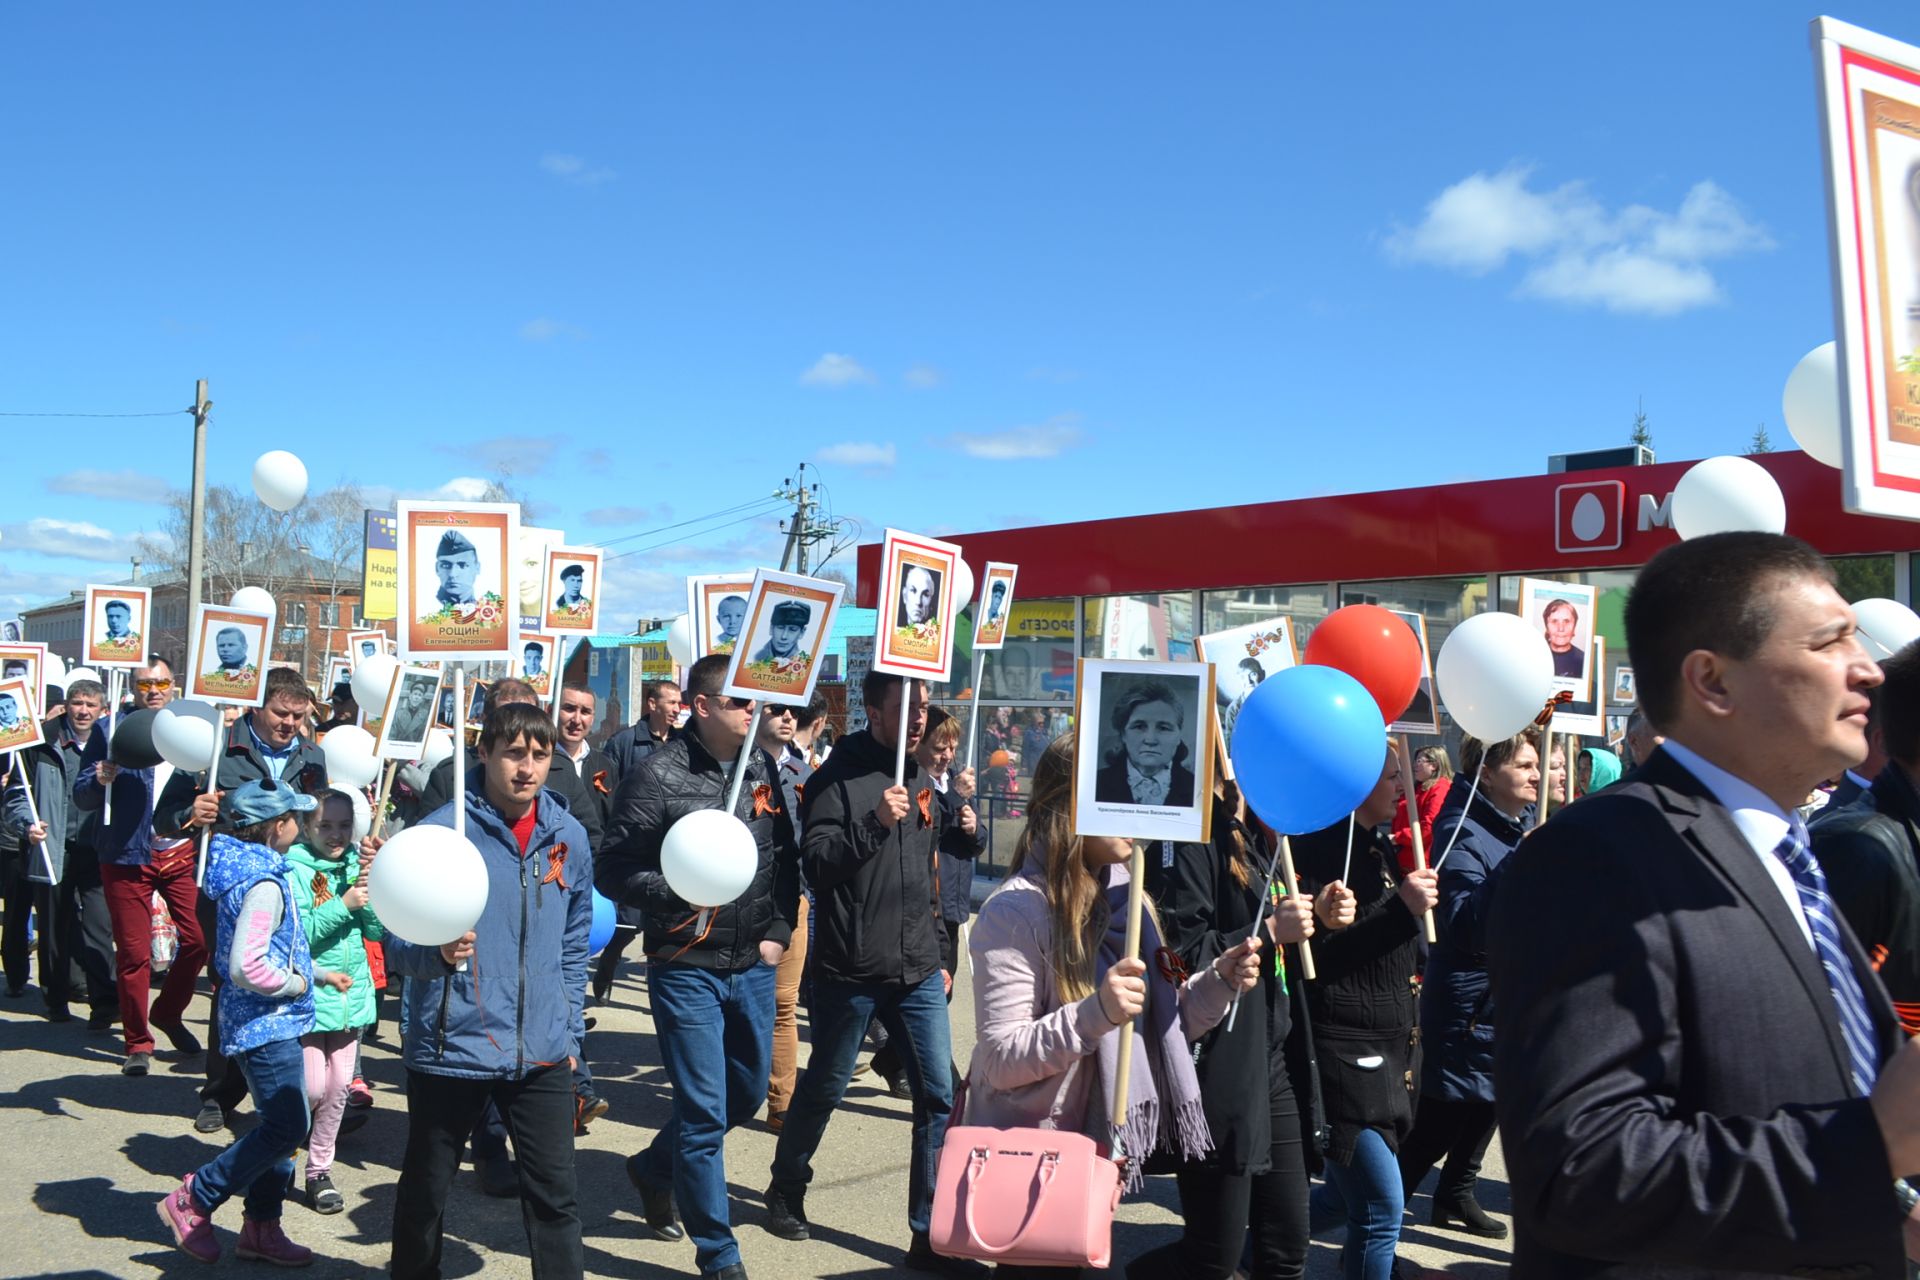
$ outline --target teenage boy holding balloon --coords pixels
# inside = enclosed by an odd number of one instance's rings
[[[534,1275],[581,1276],[583,1259],[576,1191],[572,1065],[581,1044],[592,908],[592,860],[584,828],[546,784],[556,739],[549,715],[534,703],[495,703],[478,739],[481,764],[468,775],[465,832],[487,865],[489,890],[481,918],[461,940],[437,947],[407,943],[401,914],[388,912],[388,970],[407,976],[408,1137],[395,1204],[390,1272],[396,1280],[440,1275],[445,1204],[467,1138],[490,1101],[506,1118],[512,1131]],[[455,826],[451,803],[422,820],[425,826]]]

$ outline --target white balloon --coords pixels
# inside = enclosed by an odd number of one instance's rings
[[[1444,707],[1465,733],[1487,743],[1507,739],[1534,721],[1551,695],[1554,679],[1553,656],[1539,627],[1512,613],[1483,613],[1469,618],[1453,629],[1440,650],[1434,675]]]
[[[66,677],[67,670],[63,659],[58,654],[47,652],[43,665],[43,679],[50,684],[62,685]]]
[[[683,667],[690,666],[694,661],[693,640],[690,617],[683,613],[672,620],[666,630],[666,643],[670,656],[675,663]]]
[[[320,744],[326,760],[329,785],[340,788],[364,787],[372,784],[379,775],[380,763],[374,752],[376,739],[362,727],[344,724],[329,731]]]
[[[155,749],[178,770],[205,771],[212,757],[220,722],[219,709],[203,702],[180,699],[160,709],[154,717],[152,735]]]
[[[1809,456],[1830,467],[1839,468],[1843,465],[1839,384],[1836,342],[1830,341],[1813,349],[1797,363],[1785,384],[1782,402],[1783,417],[1794,440]]]
[[[455,748],[451,732],[437,728],[431,731],[426,742],[421,762],[422,766],[430,773],[441,762],[451,757]]]
[[[372,827],[372,807],[363,788],[338,787],[329,789],[344,796],[349,800],[353,813],[353,829],[352,840],[355,845],[370,834]],[[324,802],[326,797],[323,795],[316,798]]]
[[[758,867],[758,848],[751,831],[738,817],[716,810],[700,810],[683,816],[668,829],[661,848],[661,869],[671,890],[694,907],[709,908],[724,906],[740,896],[751,884]]]
[[[976,583],[974,575],[969,565],[962,559],[957,558],[955,571],[956,613],[966,608],[973,602]]]
[[[255,612],[263,612],[277,619],[277,604],[273,596],[263,588],[250,586],[241,588],[235,592],[230,601],[230,607]]]
[[[1702,460],[1687,471],[1674,488],[1671,506],[1673,527],[1683,540],[1721,532],[1748,531],[1783,533],[1786,525],[1785,499],[1778,485],[1765,468],[1745,457],[1723,456]]]
[[[1858,638],[1875,662],[1884,661],[1920,637],[1920,616],[1907,606],[1886,598],[1869,598],[1853,604]]]
[[[305,496],[309,481],[306,467],[298,457],[288,451],[276,450],[262,454],[253,465],[252,480],[256,494],[265,505],[277,511],[287,511],[298,505]]]
[[[472,842],[446,826],[424,825],[407,828],[386,842],[375,857],[368,879],[371,906],[386,931],[415,945],[440,946],[458,940],[478,922],[488,897],[488,875],[484,859]]]
[[[360,659],[353,669],[351,686],[356,703],[369,715],[379,716],[384,709],[393,681],[398,673],[400,664],[394,656],[382,653],[378,653]]]
[[[64,674],[68,685],[81,680],[90,680],[100,683],[104,683],[99,673],[93,669],[84,665],[71,668]]]

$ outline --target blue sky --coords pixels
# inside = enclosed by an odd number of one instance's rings
[[[836,513],[863,526],[956,531],[1534,472],[1549,453],[1623,442],[1642,396],[1663,458],[1741,451],[1759,422],[1786,448],[1779,390],[1797,358],[1833,334],[1807,10],[1783,4],[1552,6],[1059,5],[1035,6],[757,5],[10,7],[0,250],[0,412],[131,412],[184,407],[199,376],[213,384],[212,479],[241,484],[259,451],[293,449],[316,478],[426,493],[504,473],[574,542],[609,542],[769,494],[801,459],[817,464]],[[158,523],[158,494],[189,480],[185,416],[122,421],[0,419],[18,498],[0,522],[0,611],[124,570],[132,537]],[[614,563],[608,589],[618,611],[669,608],[683,574],[777,558],[772,522],[747,522]],[[1835,16],[1920,42],[1911,5],[1860,2]]]

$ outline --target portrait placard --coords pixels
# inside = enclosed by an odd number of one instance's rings
[[[751,571],[727,574],[697,575],[688,578],[688,615],[692,634],[694,659],[714,654],[732,654],[745,623],[748,595],[752,589],[754,575]]]
[[[510,675],[525,681],[535,692],[543,702],[548,699],[554,686],[558,640],[554,635],[535,633],[522,633],[516,643],[517,653],[509,668]]]
[[[37,642],[0,642],[0,681],[19,679],[24,680],[33,693],[32,710],[36,716],[45,705],[45,678],[47,645]]]
[[[358,630],[347,633],[346,654],[350,669],[355,668],[362,659],[388,653],[389,641],[385,632],[380,630]]]
[[[350,683],[351,675],[351,663],[348,657],[341,655],[328,658],[324,684],[321,693],[321,701],[326,702],[331,700],[333,691],[341,683]]]
[[[151,608],[151,590],[143,587],[86,585],[84,599],[83,665],[99,668],[114,667],[135,667],[143,664],[147,652],[144,639]]]
[[[887,528],[883,545],[880,583],[883,594],[877,602],[878,621],[873,669],[894,675],[943,682],[951,677],[954,621],[960,607],[955,590],[960,549],[956,544]]]
[[[566,543],[565,533],[560,529],[532,527],[522,524],[517,537],[519,571],[517,575],[517,605],[520,627],[525,630],[541,631],[545,608],[542,597],[546,581],[546,556],[549,548]]]
[[[1637,705],[1637,687],[1632,666],[1623,664],[1614,668],[1611,693],[1609,701],[1615,705],[1631,707]]]
[[[547,549],[542,580],[545,584],[542,600],[544,611],[541,630],[549,633],[595,634],[598,621],[597,601],[599,597],[603,552],[596,548],[555,546]]]
[[[1594,586],[1523,577],[1521,581],[1520,616],[1541,632],[1553,656],[1555,679],[1552,690],[1571,692],[1575,704],[1593,703],[1598,669],[1592,661],[1597,590]]]
[[[9,643],[17,643],[24,642],[25,625],[23,620],[18,618],[9,618],[0,621],[0,642]]]
[[[976,611],[973,647],[975,651],[1000,650],[1004,645],[1013,608],[1017,565],[989,561],[985,568],[980,590],[980,602]]]
[[[741,632],[744,642],[735,647],[722,692],[736,699],[765,699],[779,703],[804,704],[809,700],[820,671],[833,620],[843,592],[842,584],[763,568],[757,572],[749,592],[747,620]]]
[[[1212,668],[1214,685],[1213,704],[1220,733],[1220,748],[1224,753],[1230,745],[1233,726],[1245,701],[1265,678],[1299,662],[1297,642],[1290,618],[1282,616],[1195,638],[1199,657]]]
[[[1215,697],[1213,663],[1171,663],[1111,659],[1082,659],[1078,662],[1074,796],[1076,834],[1152,840],[1203,841],[1210,839],[1214,752],[1202,749]]]
[[[0,680],[0,752],[19,751],[42,744],[44,740],[37,696],[26,680],[16,679]]]
[[[1600,736],[1604,731],[1604,708],[1598,696],[1605,688],[1603,680],[1596,674],[1593,684],[1593,690],[1585,700],[1576,695],[1573,700],[1560,705],[1554,714],[1551,731],[1558,735],[1569,733],[1586,736]],[[1605,671],[1606,641],[1604,636],[1596,635],[1592,638],[1593,669],[1597,674]]]
[[[1408,734],[1439,735],[1438,704],[1434,694],[1433,664],[1424,615],[1411,611],[1389,610],[1397,617],[1406,622],[1418,638],[1421,658],[1421,676],[1412,701],[1402,716],[1387,727],[1389,734]]]
[[[184,696],[210,702],[258,707],[264,702],[268,651],[274,619],[270,613],[202,603],[195,616],[188,662],[189,681]]]
[[[468,686],[467,706],[465,710],[466,722],[469,726],[477,728],[482,726],[490,701],[487,685],[475,679]]]
[[[398,503],[400,592],[399,655],[404,661],[455,659],[511,661],[518,622],[516,593],[518,512],[517,504],[455,504],[403,501]]]
[[[401,668],[391,688],[381,716],[375,755],[389,759],[414,760],[422,757],[433,724],[436,696],[439,690],[441,675],[437,666],[411,665]]]
[[[434,721],[435,727],[453,732],[459,727],[454,700],[455,695],[451,683],[451,674],[443,671],[441,684],[436,695]]]
[[[1610,714],[1605,717],[1606,723],[1605,743],[1610,750],[1617,750],[1623,746],[1626,736],[1627,726],[1630,715]]]

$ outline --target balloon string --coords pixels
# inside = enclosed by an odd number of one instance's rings
[[[1473,778],[1466,804],[1462,808],[1460,815],[1445,847],[1438,858],[1431,865],[1431,869],[1437,872],[1451,851],[1460,833],[1477,792],[1482,770],[1477,769]]]
[[[1253,938],[1257,934],[1269,908],[1275,877],[1279,863],[1280,853],[1277,845],[1270,859],[1263,888],[1253,923],[1249,930],[1248,939]],[[1230,1033],[1237,1018],[1237,1010],[1241,993],[1237,990],[1232,999],[1225,1029]]]
[[[1348,827],[1345,858],[1341,880],[1342,886],[1347,885],[1350,871],[1357,813],[1350,813]]]

